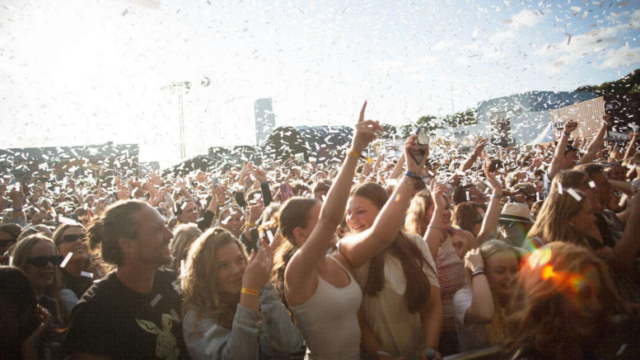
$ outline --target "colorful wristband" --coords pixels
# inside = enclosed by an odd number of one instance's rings
[[[246,294],[255,296],[259,296],[259,291],[253,289],[245,288],[244,287],[240,289],[242,294]]]
[[[418,175],[408,170],[407,170],[405,174],[405,176],[418,180],[422,180],[422,178]]]

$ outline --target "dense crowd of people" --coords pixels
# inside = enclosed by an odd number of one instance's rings
[[[152,172],[144,177],[104,170],[69,171],[62,176],[5,173],[0,191],[0,296],[3,357],[21,359],[354,359],[430,359],[502,345],[495,357],[509,359],[599,359],[622,353],[639,355],[638,328],[640,229],[640,163],[635,133],[624,146],[605,143],[605,134],[613,119],[605,114],[599,133],[590,140],[570,139],[579,124],[568,121],[558,142],[519,149],[496,147],[481,138],[466,156],[455,144],[441,142],[431,148],[419,135],[409,136],[400,157],[382,153],[375,160],[362,155],[383,128],[375,121],[365,120],[365,103],[358,118],[350,148],[340,165],[301,163],[292,159],[259,167],[250,162],[177,176]]]

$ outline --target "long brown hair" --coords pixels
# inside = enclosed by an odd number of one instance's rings
[[[588,176],[586,172],[575,170],[564,170],[555,175],[551,184],[549,192],[552,193],[557,193],[559,189],[559,184],[564,188],[571,188],[580,189],[581,185],[584,180]]]
[[[405,228],[408,232],[419,235],[422,237],[426,232],[430,219],[427,219],[427,212],[433,207],[433,202],[430,191],[427,188],[418,192],[413,198],[407,211],[405,222]]]
[[[385,255],[388,253],[396,257],[402,265],[404,275],[407,283],[405,295],[405,301],[409,310],[413,314],[419,312],[423,307],[430,294],[430,284],[426,274],[423,270],[423,266],[429,266],[426,260],[417,246],[413,243],[400,231],[398,235],[391,245],[387,247],[384,251],[379,253],[370,260],[368,278],[363,290],[366,295],[371,297],[375,297],[383,290],[385,278],[384,273]],[[352,189],[350,197],[361,197],[367,199],[373,203],[379,210],[383,208],[389,198],[383,187],[375,183],[364,183]]]
[[[584,193],[578,190],[573,190],[582,199],[579,201],[567,192],[551,192],[549,196],[545,201],[539,213],[535,223],[528,233],[529,238],[539,237],[547,243],[557,241],[574,243],[580,245],[587,246],[585,240],[581,237],[576,229],[576,226],[572,226],[568,220],[579,212],[587,201],[589,201]]]
[[[298,248],[295,240],[294,229],[298,227],[305,229],[307,227],[309,219],[309,215],[314,206],[321,202],[313,198],[296,197],[292,197],[284,203],[280,209],[278,217],[279,230],[286,241],[282,241],[276,250],[274,256],[274,264],[272,272],[272,281],[276,290],[279,294],[283,303],[287,305],[286,299],[284,295],[284,276],[286,267]]]
[[[197,237],[202,236],[202,231],[194,224],[181,224],[173,230],[174,237],[171,240],[170,246],[172,258],[172,262],[168,267],[175,271],[180,271],[182,261],[186,259],[190,247]]]
[[[523,262],[508,310],[508,315],[506,327],[505,352],[512,354],[519,349],[532,346],[546,357],[558,359],[570,359],[580,355],[574,352],[585,342],[581,335],[577,334],[574,321],[566,321],[571,314],[566,312],[567,296],[575,295],[574,288],[578,283],[570,277],[584,275],[587,269],[592,268],[597,272],[600,282],[598,297],[602,309],[597,315],[597,325],[589,339],[596,341],[593,345],[597,347],[597,340],[609,337],[611,328],[608,319],[619,310],[621,302],[605,263],[587,249],[567,243],[555,242],[546,245],[533,253]]]
[[[232,234],[224,228],[218,227],[209,229],[193,242],[189,251],[183,272],[183,314],[190,310],[195,311],[197,320],[194,324],[195,333],[202,335],[196,330],[196,326],[203,314],[211,315],[218,324],[227,329],[231,330],[236,307],[221,302],[217,284],[218,270],[215,254],[217,250],[231,243],[236,244],[243,255],[246,263],[248,257],[242,243]]]
[[[58,250],[52,240],[42,234],[37,233],[26,237],[16,244],[13,254],[13,260],[11,265],[21,269],[26,273],[28,273],[27,268],[29,265],[29,261],[33,247],[41,242],[51,243],[55,251],[55,255],[59,255]],[[60,269],[58,266],[54,266],[54,272],[53,283],[49,288],[45,290],[45,296],[55,300],[56,304],[54,309],[54,313],[51,314],[57,323],[65,325],[68,324],[68,314],[62,305],[61,296],[61,288],[62,290]]]
[[[486,206],[470,202],[463,202],[456,205],[455,209],[452,215],[452,224],[458,227],[463,230],[469,231],[471,233],[475,236],[479,235],[473,232],[474,226],[478,223],[482,223],[483,218],[478,209],[482,208],[486,212]]]

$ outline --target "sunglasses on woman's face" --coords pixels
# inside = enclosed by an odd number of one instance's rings
[[[59,255],[56,255],[48,257],[44,256],[35,257],[29,260],[28,263],[29,263],[36,267],[46,267],[50,261],[53,266],[58,266],[62,263],[63,259],[63,256]]]
[[[87,241],[86,240],[86,234],[82,234],[80,235],[66,235],[62,237],[62,241],[68,243],[73,243],[77,241],[79,238],[83,242]]]

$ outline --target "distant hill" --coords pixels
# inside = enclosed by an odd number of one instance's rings
[[[629,74],[618,80],[611,82],[606,82],[599,85],[590,85],[578,87],[575,91],[578,92],[594,92],[603,95],[617,95],[636,94],[640,93],[640,69],[636,69]]]

